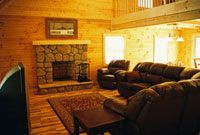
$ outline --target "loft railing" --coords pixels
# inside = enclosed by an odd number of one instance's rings
[[[114,0],[114,17],[118,17],[128,14],[136,12],[147,9],[152,8],[159,6],[160,6],[172,3],[179,1],[182,1],[180,0]]]

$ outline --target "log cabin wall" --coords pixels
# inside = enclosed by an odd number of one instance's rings
[[[88,46],[88,60],[90,63],[90,75],[92,80],[96,81],[96,74],[97,68],[102,67],[102,55],[103,33],[110,32],[110,21],[112,17],[113,13],[112,0],[97,0],[93,1],[73,0],[74,1],[66,0],[45,0],[41,1],[37,0],[21,0],[17,1],[13,1],[7,8],[0,10],[0,76],[0,81],[4,77],[6,72],[20,61],[27,67],[29,84],[31,88],[37,88],[36,71],[36,53],[35,48],[32,44],[33,40],[46,40],[45,31],[45,18],[48,17],[71,18],[78,19],[78,39],[83,40],[89,40],[92,42]],[[30,91],[31,94],[36,94],[38,91]]]
[[[150,27],[145,27],[129,29],[125,30],[119,30],[111,33],[120,34],[124,34],[127,36],[126,41],[126,47],[125,54],[125,58],[131,61],[130,68],[131,71],[135,65],[139,62],[151,61],[153,62],[154,43],[154,38],[157,37],[163,37],[167,38],[170,32],[171,34],[177,31],[170,29],[169,29],[153,27],[149,26]],[[172,61],[173,62],[177,60],[177,51],[178,47],[177,42],[172,42],[168,44],[168,61]]]
[[[178,59],[179,59],[183,62],[184,66],[189,67],[195,68],[194,67],[194,60],[193,62],[194,54],[194,36],[198,35],[200,38],[200,29],[196,28],[196,29],[183,28],[181,31],[181,34],[184,40],[185,40],[184,42],[180,42],[178,46],[178,50],[177,55],[178,53]]]

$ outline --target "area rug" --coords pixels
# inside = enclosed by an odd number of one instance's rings
[[[60,119],[65,127],[71,135],[75,134],[74,133],[74,124],[73,111],[82,111],[93,108],[102,106],[104,101],[105,101],[106,97],[105,97],[98,93],[92,93],[88,94],[84,94],[73,96],[69,96],[54,98],[47,99],[51,106],[53,108],[57,115]],[[81,132],[81,129],[80,130]]]

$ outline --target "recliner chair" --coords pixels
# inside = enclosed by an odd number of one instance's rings
[[[109,64],[107,68],[104,68],[98,69],[97,74],[97,79],[100,86],[100,87],[108,89],[115,89],[116,87],[116,83],[115,74],[117,74],[117,72],[122,70],[127,71],[129,70],[130,61],[126,60],[112,60]]]

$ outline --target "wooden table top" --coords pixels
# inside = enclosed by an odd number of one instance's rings
[[[79,122],[87,128],[90,129],[111,124],[117,122],[123,121],[125,118],[118,114],[110,110],[103,107],[97,107],[99,108],[94,108],[89,110],[83,111],[77,111],[73,113],[75,118],[79,120]]]

